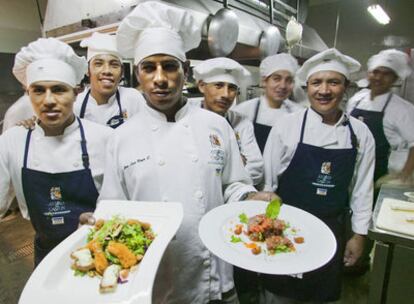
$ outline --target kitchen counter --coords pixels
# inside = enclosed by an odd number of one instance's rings
[[[372,271],[369,298],[368,304],[377,304],[381,303],[392,304],[396,303],[400,304],[409,303],[413,303],[414,295],[414,289],[412,283],[414,280],[414,237],[407,235],[387,231],[376,227],[376,223],[382,204],[383,198],[392,198],[402,200],[407,200],[403,193],[409,191],[414,191],[414,187],[408,187],[387,185],[383,185],[378,196],[376,206],[374,210],[372,223],[368,233],[369,238],[375,240],[375,253]]]

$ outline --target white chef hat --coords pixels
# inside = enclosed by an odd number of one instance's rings
[[[13,69],[13,73],[20,82],[27,87],[33,83],[39,81],[57,81],[65,83],[73,87],[80,83],[87,70],[87,62],[84,57],[79,57],[69,45],[54,38],[41,38],[28,44],[28,46],[22,48],[16,55]]]
[[[185,52],[186,52],[198,46],[201,40],[201,31],[200,27],[195,25],[193,16],[187,11],[181,8],[154,1],[148,1],[140,4],[128,15],[124,18],[119,26],[117,33],[117,47],[125,58],[134,58],[134,63],[137,64],[143,59],[149,56],[157,54],[166,54],[177,58],[182,61],[186,60]]]
[[[386,67],[394,71],[398,77],[403,80],[411,74],[412,70],[410,66],[410,60],[409,56],[405,53],[401,51],[394,49],[387,49],[389,50],[384,50],[373,56],[368,60],[368,71],[371,71],[379,67]]]
[[[105,34],[97,32],[94,32],[91,36],[82,40],[80,44],[81,47],[87,47],[87,61],[89,62],[93,57],[98,55],[107,54],[112,55],[116,57],[122,62],[122,57],[120,53],[117,48],[116,39],[115,35]]]
[[[250,72],[237,62],[231,59],[223,57],[219,57],[217,58],[209,59],[202,62],[195,66],[193,70],[194,78],[198,81],[202,81],[206,83],[219,82],[226,82],[231,83],[239,87],[244,83],[248,81],[250,76]]]
[[[294,57],[289,54],[285,53],[280,53],[282,54],[271,55],[262,60],[259,68],[260,70],[260,75],[265,78],[277,71],[286,70],[290,72],[294,76],[299,67],[297,61]]]
[[[351,57],[343,54],[336,49],[332,48],[323,51],[317,54],[305,61],[302,67],[297,71],[297,76],[301,82],[306,82],[312,74],[321,71],[334,71],[339,73],[343,75],[348,79],[349,79],[350,74],[357,72],[361,66],[359,62]]]

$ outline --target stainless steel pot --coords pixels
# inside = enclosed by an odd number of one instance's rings
[[[259,45],[261,57],[264,58],[271,55],[277,54],[278,51],[282,40],[282,37],[279,30],[276,26],[270,25],[272,26],[267,27],[261,34],[259,41]]]

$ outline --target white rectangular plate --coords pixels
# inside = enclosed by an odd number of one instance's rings
[[[62,304],[85,303],[114,303],[135,303],[144,304],[151,303],[152,289],[156,273],[160,262],[166,248],[181,224],[183,217],[182,203],[124,201],[114,200],[112,201],[101,201],[94,213],[95,218],[109,219],[114,215],[119,215],[129,219],[136,219],[150,223],[156,235],[155,239],[148,249],[144,257],[136,271],[130,273],[127,283],[119,284],[115,292],[107,294],[100,294],[99,289],[100,278],[81,277],[75,276],[71,268],[72,260],[69,255],[77,249],[85,245],[90,226],[84,226],[73,233],[48,254],[35,270],[27,282],[19,300],[19,304],[32,303],[58,303]]]

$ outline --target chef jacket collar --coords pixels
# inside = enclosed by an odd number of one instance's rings
[[[380,95],[375,96],[373,100],[371,98],[371,90],[368,90],[365,96],[364,95],[364,99],[366,99],[372,102],[378,103],[382,102],[386,103],[385,102],[390,94],[393,94],[390,91]]]
[[[104,104],[111,105],[115,102],[116,96],[116,90],[115,93],[109,98],[107,103]],[[89,94],[89,98],[88,103],[91,99],[97,106],[98,104],[96,100],[92,95],[93,94]]]
[[[76,118],[75,118],[73,122],[65,128],[63,133],[62,135],[54,136],[46,136],[49,137],[63,137],[68,135],[75,131],[77,131],[79,127],[79,124]],[[36,133],[41,136],[46,137],[45,133],[43,129],[40,125],[39,122],[41,121],[36,121],[36,125],[34,129],[34,133]],[[80,140],[80,137],[79,138]]]
[[[150,115],[154,118],[158,120],[167,122],[167,118],[165,114],[151,107],[146,103],[145,102],[145,107]],[[181,97],[185,99],[185,103],[183,107],[178,110],[175,116],[175,121],[177,122],[184,118],[189,111],[190,107],[190,103],[188,101],[185,97]]]
[[[260,98],[260,103],[265,105],[265,108],[268,109],[274,110],[274,108],[272,108],[269,106],[269,102],[268,98],[264,95],[261,95]],[[278,109],[284,109],[289,108],[289,107],[285,101],[288,99],[285,99],[282,103],[280,108]]]
[[[321,122],[321,124],[323,120],[322,115],[317,112],[311,107],[309,107],[308,116],[309,118],[310,116],[311,120],[315,120]],[[335,124],[334,126],[336,127],[346,125],[347,122],[349,122],[349,116],[343,110],[340,118]]]

